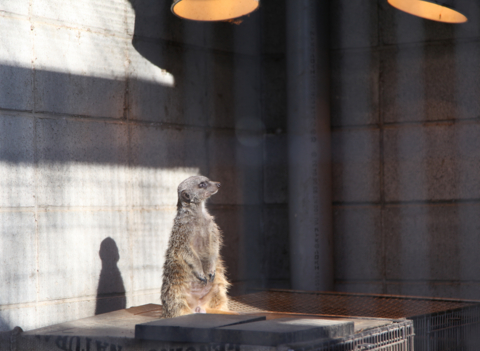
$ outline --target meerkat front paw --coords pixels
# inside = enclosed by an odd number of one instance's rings
[[[207,282],[208,282],[206,277],[202,274],[194,273],[195,277],[200,280],[203,284],[207,284]]]
[[[215,277],[215,271],[211,272],[208,274],[209,280],[209,282],[213,282]]]

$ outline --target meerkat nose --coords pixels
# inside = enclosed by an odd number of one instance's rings
[[[221,187],[221,183],[217,182],[216,185],[219,189]]]

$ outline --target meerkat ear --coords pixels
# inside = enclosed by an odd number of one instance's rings
[[[186,190],[185,190],[181,192],[181,195],[184,201],[190,202],[190,196]]]

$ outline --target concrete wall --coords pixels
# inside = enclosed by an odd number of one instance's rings
[[[394,9],[385,0],[363,1],[336,1],[332,3],[332,105],[334,185],[335,259],[336,289],[343,291],[420,295],[480,299],[480,167],[480,84],[480,5],[474,1],[456,1],[459,10],[470,19],[466,24],[452,25],[423,20]]]
[[[221,191],[212,199],[209,206],[225,234],[224,256],[236,294],[249,287],[267,285],[288,286],[285,162],[278,150],[285,153],[284,44],[282,10],[278,18],[273,1],[264,1],[261,6],[273,8],[267,15],[259,11],[246,18],[240,26],[228,23],[202,24],[181,20],[170,14],[170,0],[83,0],[7,0],[0,3],[0,284],[0,331],[19,325],[25,330],[144,303],[159,303],[162,265],[176,204],[176,187],[181,180],[193,174],[203,174],[222,183]]]

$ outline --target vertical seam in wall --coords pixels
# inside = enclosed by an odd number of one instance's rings
[[[384,218],[385,214],[385,191],[384,186],[385,182],[384,177],[384,126],[383,115],[382,92],[382,51],[378,50],[383,44],[383,36],[379,33],[382,33],[380,29],[381,29],[379,16],[381,12],[381,6],[379,2],[377,2],[377,32],[378,34],[376,51],[378,56],[378,64],[379,66],[377,79],[378,99],[378,116],[379,138],[379,158],[380,165],[379,169],[380,195],[380,227],[382,242],[382,291],[385,295],[387,292],[387,286],[386,282],[387,266],[386,243],[387,236],[385,232]]]
[[[127,297],[129,292],[134,293],[134,264],[133,247],[135,231],[134,228],[134,224],[133,193],[133,185],[132,172],[133,168],[132,163],[132,130],[135,126],[130,123],[129,92],[130,62],[129,53],[129,45],[131,45],[131,41],[127,39],[125,49],[125,80],[124,103],[123,119],[126,121],[127,137],[127,155],[126,170],[127,174],[126,197],[126,229],[128,246],[130,273],[129,279],[130,281],[130,291],[126,288]],[[127,3],[125,3],[125,24],[127,27]],[[126,300],[126,308],[132,305],[132,301]]]
[[[34,208],[35,236],[35,284],[36,290],[35,315],[38,316],[37,311],[39,299],[39,292],[40,288],[39,283],[39,244],[38,221],[38,162],[37,137],[36,99],[35,97],[36,93],[36,88],[35,84],[36,80],[35,58],[35,40],[34,25],[32,19],[32,12],[33,0],[30,0],[28,7],[28,17],[31,31],[30,35],[32,40],[31,44],[32,52],[31,50],[32,57],[31,61],[32,77],[32,111],[33,133],[33,138],[32,142],[33,148],[33,159],[34,175],[33,186]],[[38,324],[37,320],[34,324]]]

